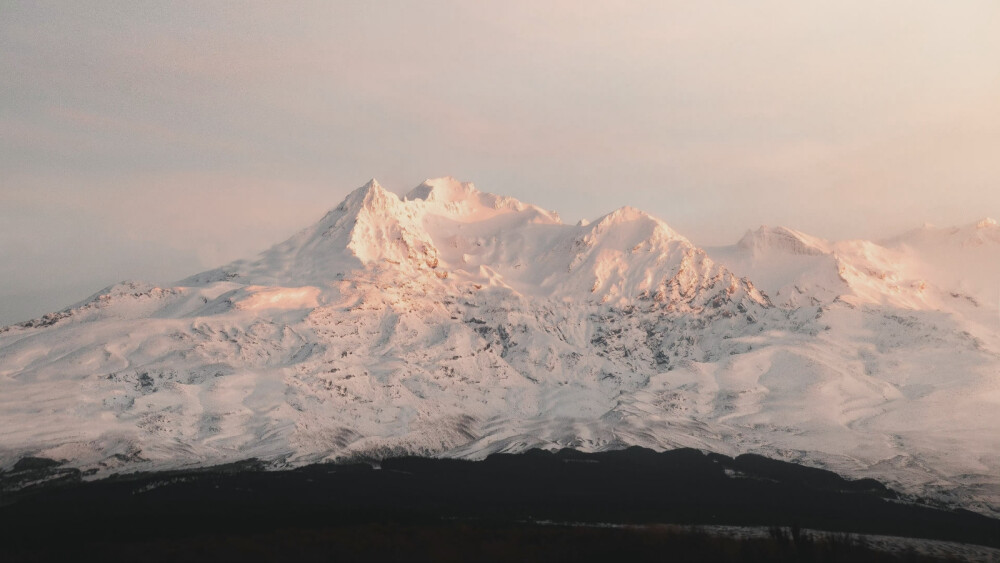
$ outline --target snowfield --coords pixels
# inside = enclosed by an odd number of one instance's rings
[[[837,471],[853,478],[874,477],[905,493],[938,498],[998,516],[1000,507],[1000,226],[990,220],[951,229],[925,227],[886,241],[825,241],[790,229],[761,227],[730,247],[700,249],[663,222],[637,209],[622,208],[590,223],[564,225],[555,213],[446,178],[429,180],[401,198],[371,181],[308,229],[252,258],[192,276],[167,289],[132,281],[109,287],[84,302],[36,320],[0,329],[0,469],[28,455],[60,459],[91,474],[210,465],[254,457],[282,466],[402,452],[480,458],[494,452],[567,446],[590,451],[637,445],[659,449],[689,446],[731,455],[751,452]]]

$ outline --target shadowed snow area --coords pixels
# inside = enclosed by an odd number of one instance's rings
[[[953,229],[924,228],[885,242],[821,240],[790,229],[761,227],[730,247],[701,250],[656,217],[625,207],[587,224],[563,225],[557,214],[446,178],[427,181],[401,198],[371,180],[311,227],[257,256],[185,279],[170,289],[126,281],[58,313],[0,330],[0,468],[9,468],[23,456],[49,457],[95,473],[205,465],[256,457],[280,466],[401,452],[480,458],[492,452],[564,447],[599,450],[638,445],[660,449],[688,446],[731,454],[752,452],[828,468],[853,477],[876,477],[905,492],[958,501],[971,509],[1000,513],[1000,320],[997,313],[1000,267],[1000,226],[989,220]]]

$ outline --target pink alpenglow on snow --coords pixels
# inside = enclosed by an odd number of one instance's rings
[[[396,452],[475,458],[534,447],[602,450],[637,445],[660,449],[687,446],[732,454],[754,452],[829,468],[852,477],[876,477],[905,492],[961,499],[966,507],[1000,513],[1000,458],[996,430],[1000,425],[1000,334],[997,313],[1000,272],[1000,227],[990,219],[955,228],[924,227],[885,241],[829,241],[784,227],[760,227],[730,246],[700,249],[658,218],[628,206],[588,222],[564,224],[556,213],[449,178],[426,181],[401,197],[371,180],[311,226],[263,252],[162,288],[140,282],[119,283],[61,311],[0,331],[0,469],[27,455],[55,458],[102,475],[121,469],[160,469],[214,464],[254,457],[282,466]]]

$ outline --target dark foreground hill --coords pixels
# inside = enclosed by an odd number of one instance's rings
[[[560,559],[595,560],[618,558],[686,560],[920,560],[914,553],[895,555],[872,551],[843,534],[877,534],[936,539],[1000,547],[1000,521],[962,510],[947,510],[900,500],[895,493],[874,480],[848,481],[830,472],[748,454],[734,458],[687,449],[659,453],[640,448],[591,454],[568,450],[491,456],[482,461],[401,457],[370,464],[315,465],[286,471],[264,471],[253,461],[205,470],[123,475],[95,482],[81,483],[78,474],[41,459],[26,459],[2,476],[4,496],[0,510],[0,559],[208,559],[235,558],[336,560],[341,559]],[[770,539],[726,539],[688,530],[681,525],[772,526]],[[799,529],[826,530],[835,535],[806,537]]]

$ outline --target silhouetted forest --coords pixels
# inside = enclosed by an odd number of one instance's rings
[[[1000,547],[1000,521],[962,510],[947,510],[900,500],[897,494],[874,480],[849,481],[831,472],[746,454],[735,458],[685,449],[663,452],[631,448],[591,454],[570,450],[494,455],[482,461],[403,457],[373,463],[323,464],[282,471],[265,471],[254,461],[200,470],[123,475],[93,482],[80,482],[80,475],[51,461],[31,457],[0,477],[4,493],[0,515],[0,559],[168,559],[439,560],[557,560],[884,561],[930,560],[913,553],[888,554],[872,550],[854,534],[883,534],[946,540]],[[770,537],[754,539],[725,538],[693,530],[688,525],[770,526]],[[799,532],[808,528],[826,533]]]

